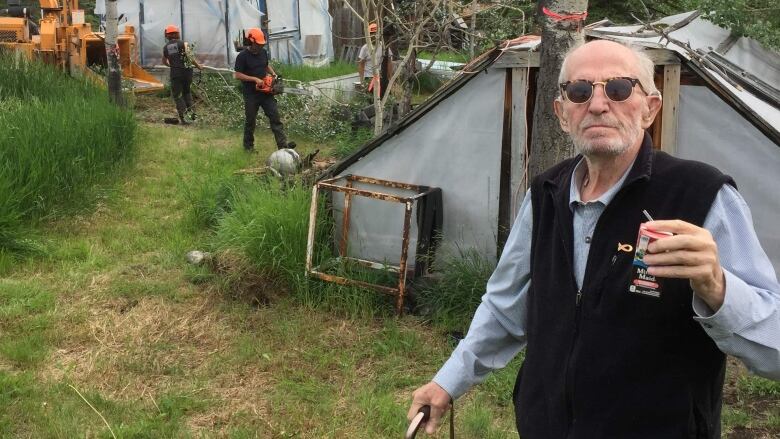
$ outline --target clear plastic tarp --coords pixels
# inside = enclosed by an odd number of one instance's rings
[[[774,266],[776,272],[780,274],[780,235],[777,231],[777,216],[780,211],[780,193],[777,189],[780,166],[780,148],[737,112],[706,87],[682,85],[680,90],[679,117],[677,143],[677,156],[684,158],[698,160],[712,165],[733,177],[752,212],[753,220],[759,240]]]
[[[333,59],[333,51],[331,25],[332,18],[329,14],[327,0],[266,0],[269,19],[269,49],[272,58],[291,64],[306,63],[317,65],[325,63]]]
[[[346,169],[342,174],[352,174],[407,183],[441,188],[443,199],[442,247],[437,253],[437,259],[462,249],[474,249],[488,259],[495,260],[498,221],[499,179],[503,115],[503,99],[506,74],[504,69],[488,69],[486,73],[479,73],[459,90],[441,102],[418,120]],[[401,253],[403,214],[403,208],[397,203],[384,202],[353,196],[351,208],[348,255],[363,259],[397,264]],[[334,194],[333,201],[337,228],[341,223],[341,211],[344,197]],[[416,239],[410,239],[410,253],[416,246]],[[413,227],[410,237],[415,238],[418,231]],[[414,255],[410,254],[409,261],[413,263]],[[408,192],[398,192],[408,196]]]
[[[201,63],[214,67],[232,67],[237,54],[233,42],[238,39],[241,30],[261,26],[262,14],[258,0],[117,0],[118,13],[123,16],[122,23],[136,26],[140,40],[141,63],[146,66],[161,65],[165,26],[173,24],[181,27],[183,39],[194,45],[196,54]],[[267,0],[270,32],[268,48],[272,58],[288,63],[310,62],[316,64],[322,64],[333,58],[332,37],[326,0]],[[97,0],[95,14],[101,15],[105,14],[105,0]]]

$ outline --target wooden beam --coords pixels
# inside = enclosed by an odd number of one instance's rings
[[[678,56],[674,51],[666,49],[645,49],[645,53],[652,59],[655,65],[662,65],[666,66],[671,65],[680,65],[680,60]]]
[[[495,67],[504,68],[516,68],[539,67],[540,59],[540,52],[533,52],[525,50],[519,51],[506,50],[497,59],[494,64]]]
[[[494,67],[503,68],[516,68],[539,67],[540,57],[540,53],[525,50],[517,51],[507,50],[500,55],[493,65]],[[667,49],[644,49],[645,53],[652,59],[655,65],[680,65],[680,61],[675,52]]]
[[[663,99],[662,114],[661,150],[674,155],[676,151],[677,125],[680,87],[680,65],[665,65],[664,70]]]

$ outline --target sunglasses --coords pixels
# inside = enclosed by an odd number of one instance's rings
[[[634,86],[638,84],[644,93],[645,91],[638,79],[627,77],[617,77],[615,78],[610,78],[604,81],[592,81],[581,79],[567,82],[559,84],[562,95],[571,102],[577,104],[583,104],[589,102],[594,93],[595,86],[599,84],[603,86],[606,97],[614,102],[622,102],[630,98],[634,90]]]

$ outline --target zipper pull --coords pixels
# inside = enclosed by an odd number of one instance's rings
[[[579,306],[581,302],[582,297],[582,293],[581,290],[578,290],[576,296],[576,306]]]
[[[613,256],[611,260],[611,265],[614,265],[617,259],[618,254],[613,255]]]

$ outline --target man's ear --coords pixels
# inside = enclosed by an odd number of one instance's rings
[[[648,128],[652,124],[656,117],[662,106],[662,99],[661,95],[658,91],[657,94],[649,95],[646,97],[646,101],[647,105],[646,110],[643,114],[642,119],[642,125],[643,129]]]
[[[559,97],[553,101],[554,111],[559,121],[561,128],[564,132],[569,133],[570,131],[569,122],[567,118],[563,109],[563,104],[562,99]]]

